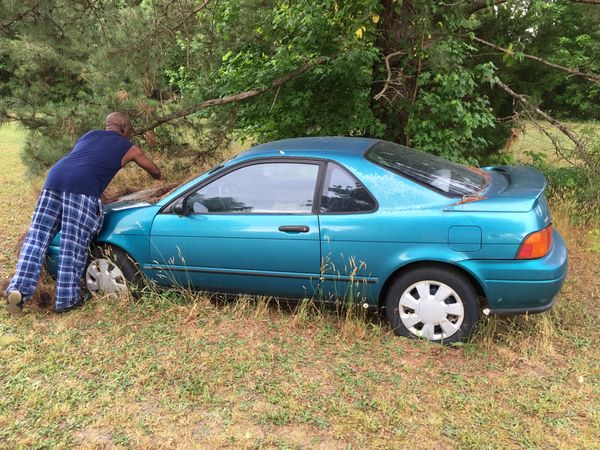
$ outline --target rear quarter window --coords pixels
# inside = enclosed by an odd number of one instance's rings
[[[356,213],[373,211],[377,206],[375,201],[367,191],[360,181],[341,167],[336,164],[329,162],[328,164],[321,194],[319,214],[335,213]]]
[[[452,162],[439,157],[390,142],[381,141],[368,150],[365,157],[369,160],[393,172],[411,179],[449,197],[461,197],[479,194],[488,185],[488,175],[479,169]]]

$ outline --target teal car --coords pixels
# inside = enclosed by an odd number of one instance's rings
[[[106,206],[103,228],[97,237],[84,277],[90,292],[110,293],[128,290],[140,273],[161,286],[185,286],[196,290],[361,303],[365,307],[384,308],[392,330],[399,335],[449,343],[469,338],[482,314],[517,314],[542,312],[553,305],[567,273],[567,249],[559,233],[553,228],[549,208],[543,193],[547,181],[535,168],[505,166],[476,169],[385,141],[363,138],[322,137],[290,139],[258,145],[217,166],[151,204],[132,194]],[[50,245],[48,266],[55,273],[60,235]],[[97,250],[111,250],[112,258]]]

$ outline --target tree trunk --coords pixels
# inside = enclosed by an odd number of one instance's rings
[[[378,26],[378,36],[375,43],[381,54],[381,58],[374,65],[370,107],[374,115],[385,127],[385,139],[406,145],[410,145],[410,138],[407,132],[407,127],[411,106],[415,101],[418,89],[417,78],[420,68],[420,61],[418,57],[419,46],[418,15],[411,1],[397,2],[393,0],[382,0],[382,9]]]

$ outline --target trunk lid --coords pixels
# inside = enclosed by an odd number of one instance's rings
[[[483,169],[490,175],[490,182],[488,187],[479,197],[471,198],[466,198],[445,208],[445,211],[492,212],[525,212],[533,210],[538,205],[538,200],[542,195],[547,184],[545,177],[539,170],[532,167],[518,166],[498,166]]]

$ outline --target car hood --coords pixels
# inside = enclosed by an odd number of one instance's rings
[[[107,213],[140,207],[150,206],[152,204],[148,201],[136,200],[120,200],[104,205],[104,213]]]
[[[104,205],[104,211],[106,212],[119,211],[134,208],[152,205],[159,201],[170,193],[170,192],[179,185],[175,183],[171,183],[161,186],[130,193],[120,196],[115,200]]]

